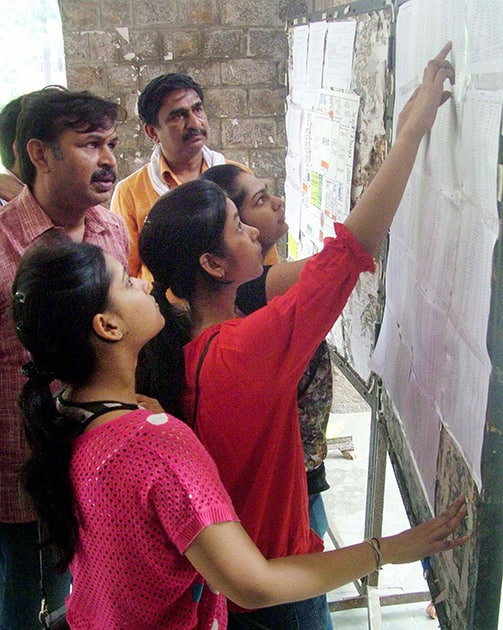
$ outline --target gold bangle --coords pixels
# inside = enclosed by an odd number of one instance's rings
[[[382,557],[380,546],[380,542],[378,538],[373,537],[369,539],[365,539],[364,543],[365,542],[370,545],[375,554],[376,564],[376,570],[381,570],[383,566]]]

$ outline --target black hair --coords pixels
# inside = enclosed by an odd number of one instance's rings
[[[73,556],[78,538],[78,525],[73,504],[73,494],[69,476],[72,440],[83,431],[79,422],[58,413],[49,385],[55,378],[70,384],[85,383],[95,369],[96,357],[92,342],[92,318],[107,308],[111,281],[102,249],[89,243],[76,243],[65,237],[44,239],[27,250],[20,261],[12,287],[12,312],[18,338],[34,359],[23,369],[28,378],[19,397],[19,402],[23,415],[25,431],[31,454],[22,471],[23,482],[39,515],[45,535],[45,543],[54,545],[60,557],[60,568],[65,568]]]
[[[21,178],[31,187],[35,181],[36,169],[29,156],[27,149],[28,140],[35,138],[49,145],[56,146],[62,133],[68,129],[72,129],[84,132],[90,132],[100,129],[108,130],[126,119],[126,111],[118,104],[97,96],[87,91],[72,91],[60,86],[49,86],[41,90],[25,95],[22,100],[22,108],[18,118],[16,139]]]
[[[193,80],[190,76],[177,73],[168,73],[157,77],[150,81],[140,94],[138,101],[138,114],[143,124],[151,124],[157,127],[159,123],[158,119],[158,115],[166,97],[175,90],[182,89],[191,89],[195,91],[203,103],[204,101],[203,91],[200,85]]]
[[[22,107],[22,102],[23,96],[21,95],[5,105],[0,113],[0,158],[4,167],[11,170],[15,163],[15,156],[13,146],[16,136],[16,130],[17,120]]]
[[[210,277],[202,270],[199,260],[201,255],[207,252],[224,256],[223,232],[227,215],[226,196],[219,186],[212,182],[199,179],[178,186],[158,199],[147,216],[139,238],[139,250],[142,261],[148,268],[158,284],[171,288],[177,296],[190,301],[196,288],[198,279],[204,277],[211,282]]]
[[[234,164],[222,164],[209,168],[200,175],[200,179],[212,181],[217,184],[234,203],[240,212],[246,196],[246,190],[238,184],[238,176],[247,171]]]
[[[222,283],[207,274],[202,268],[199,261],[201,255],[208,252],[223,256],[225,252],[223,233],[227,215],[225,193],[211,181],[197,180],[180,185],[159,198],[151,210],[140,233],[139,246],[140,257],[152,274],[154,279],[152,292],[166,321],[164,329],[144,347],[140,353],[136,375],[137,379],[137,391],[157,398],[167,411],[182,417],[179,401],[185,378],[184,373],[183,347],[190,339],[190,321],[187,313],[169,303],[166,297],[166,291],[169,287],[174,294],[190,303],[196,289],[202,282],[215,287]]]

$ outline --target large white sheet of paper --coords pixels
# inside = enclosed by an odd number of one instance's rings
[[[286,131],[288,147],[288,151],[293,155],[300,156],[301,150],[301,141],[300,130],[301,126],[302,110],[301,106],[295,103],[288,97],[287,100],[287,109],[285,119]]]
[[[318,90],[317,111],[308,110],[288,99],[286,122],[288,149],[285,162],[286,172],[286,217],[292,238],[297,241],[296,252],[299,257],[309,255],[321,249],[323,239],[327,236],[333,236],[333,221],[343,221],[349,211],[355,134],[359,103],[359,96],[347,93]]]
[[[503,87],[502,81],[503,77],[503,37],[502,33],[503,15],[503,2],[499,0],[479,0],[470,2],[468,9],[468,17],[467,21],[470,26],[469,30],[468,47],[470,55],[470,70],[472,74],[496,73],[500,75],[498,79],[499,87]]]
[[[456,69],[457,86],[466,86],[466,78],[467,45],[465,29],[466,9],[466,0],[427,0],[421,1],[411,0],[400,7],[397,19],[397,28],[400,32],[400,41],[396,40],[396,67],[395,71],[396,85],[403,89],[417,84],[417,79],[421,78],[426,61],[434,56],[448,40],[452,41],[453,48],[449,56]]]
[[[293,31],[292,60],[292,66],[290,80],[290,95],[293,102],[298,103],[301,101],[303,91],[306,83],[307,69],[307,60],[309,36],[309,25],[297,26]]]
[[[323,70],[323,88],[327,89],[331,88],[335,89],[350,90],[351,86],[353,54],[354,43],[356,30],[356,20],[330,22],[327,28],[325,56]]]
[[[412,0],[400,8],[397,27],[397,93],[395,119],[407,96],[421,80],[422,70],[417,64],[432,56],[449,38],[453,41],[453,58],[456,70],[456,83],[451,100],[440,110],[433,131],[423,140],[414,169],[390,233],[390,246],[386,277],[386,307],[380,335],[371,363],[372,368],[381,375],[402,420],[419,471],[433,506],[440,426],[447,428],[461,449],[476,482],[481,485],[480,466],[491,365],[486,345],[491,289],[492,256],[499,229],[497,206],[497,174],[498,148],[503,98],[498,76],[490,74],[495,65],[503,69],[503,20],[495,20],[498,13],[495,3],[465,0]],[[486,8],[493,23],[485,41],[482,33],[488,17],[474,15]],[[478,89],[471,72],[487,73],[484,90]]]
[[[287,178],[285,181],[285,220],[289,227],[289,234],[293,239],[295,243],[294,247],[296,250],[300,237],[300,221],[301,211],[302,191],[300,186],[296,185],[292,180]],[[291,257],[297,258],[297,254]]]
[[[324,21],[318,22],[310,23],[309,28],[309,37],[307,65],[306,88],[318,91],[321,87],[321,81],[323,68],[325,45],[325,36],[328,24]]]

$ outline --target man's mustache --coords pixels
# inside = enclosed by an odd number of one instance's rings
[[[95,171],[92,176],[91,182],[101,181],[105,181],[114,183],[116,181],[117,177],[115,170],[110,167],[106,166],[102,168]]]
[[[201,135],[205,137],[207,136],[206,128],[202,127],[198,129],[191,128],[189,129],[183,134],[182,139],[184,141],[188,140],[194,137]]]

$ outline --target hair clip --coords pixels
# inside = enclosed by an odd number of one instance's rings
[[[26,298],[25,294],[19,291],[16,291],[13,297],[16,302],[20,304],[24,304],[26,299]]]
[[[28,361],[27,363],[22,366],[21,370],[22,374],[28,378],[34,378],[37,373],[38,375],[38,371],[36,366],[34,362],[32,361]]]
[[[29,361],[24,365],[22,366],[21,371],[23,375],[30,379],[36,380],[48,384],[54,380],[54,376],[52,372],[46,369],[41,368],[36,365],[34,361]]]

